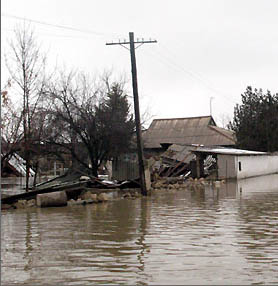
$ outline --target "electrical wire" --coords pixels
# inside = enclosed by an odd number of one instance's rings
[[[193,79],[200,83],[207,88],[217,96],[221,96],[221,99],[225,98],[228,101],[234,105],[237,102],[233,100],[222,92],[218,90],[214,87],[205,79],[199,74],[190,70],[186,69],[181,65],[177,63],[173,56],[175,54],[167,47],[160,43],[160,46],[167,52],[167,56],[160,51],[152,54],[157,58],[160,57],[159,61],[174,69],[179,72],[181,71],[188,76]],[[80,29],[73,27],[63,25],[59,25],[46,22],[18,16],[13,15],[5,13],[1,13],[2,16],[30,22],[34,23],[53,27],[77,32],[85,33],[96,36],[102,37],[106,36],[111,35],[119,37],[119,35],[110,33],[104,33],[86,29]],[[61,37],[76,38],[75,36],[55,35],[49,35],[52,36]],[[171,58],[169,57],[169,53],[173,57]]]
[[[72,36],[64,35],[54,34],[39,32],[40,37],[41,36],[52,37],[62,38],[71,39],[78,39],[89,40],[91,39],[90,36],[76,36],[70,35]],[[2,29],[2,31],[6,31],[9,32],[14,33],[14,30],[12,29]]]
[[[81,29],[73,27],[62,25],[54,24],[42,21],[40,21],[29,18],[17,16],[5,13],[1,13],[1,17],[2,16],[10,18],[13,18],[18,20],[27,21],[38,24],[43,25],[49,26],[62,29],[78,32],[80,32],[102,37],[105,36],[111,36],[111,35],[119,37],[118,36],[120,35],[113,33],[107,33],[99,32],[91,30],[85,29]]]
[[[218,90],[214,87],[212,85],[208,80],[203,78],[201,75],[194,71],[190,71],[190,70],[184,68],[183,66],[179,65],[174,61],[173,61],[175,65],[180,66],[180,67],[183,71],[184,69],[186,73],[190,75],[209,89],[215,94],[220,95],[220,96],[225,98],[225,99],[233,104],[233,105],[237,103],[234,99],[231,99],[231,95],[227,95],[223,92]],[[174,54],[174,53],[170,51],[167,47],[162,44],[161,43],[161,47],[168,51],[168,53]],[[169,60],[171,60],[170,58]]]
[[[147,52],[151,54],[151,58],[157,58],[158,61],[166,65],[171,68],[171,69],[176,71],[181,72],[187,75],[187,77],[191,78],[196,81],[199,82],[201,82],[205,87],[209,89],[215,94],[215,90],[208,87],[207,84],[206,84],[197,77],[196,77],[190,72],[185,69],[181,66],[170,60],[169,58],[164,55],[163,55],[158,52],[149,51]],[[234,107],[234,105],[230,100],[229,105],[232,107]],[[224,109],[227,113],[231,113],[225,107]],[[223,99],[222,96],[221,99]]]

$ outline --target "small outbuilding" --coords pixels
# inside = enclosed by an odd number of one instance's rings
[[[196,155],[197,165],[197,178],[203,173],[202,166],[201,162],[209,155],[211,155],[216,158],[216,177],[219,179],[240,179],[258,176],[263,175],[274,174],[278,173],[278,156],[264,152],[251,151],[231,148],[226,148],[192,147],[191,151]]]

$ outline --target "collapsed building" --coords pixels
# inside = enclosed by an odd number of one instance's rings
[[[198,176],[197,169],[196,154],[191,152],[192,146],[221,147],[234,147],[236,142],[235,137],[233,132],[217,126],[212,116],[202,116],[198,117],[179,118],[161,119],[157,119],[153,120],[149,128],[143,133],[144,155],[148,162],[148,167],[151,167],[152,171],[161,176],[184,176],[190,173],[194,177]],[[133,179],[138,177],[138,168],[136,150],[114,159],[112,171],[114,179],[123,180]],[[208,170],[215,162],[212,155],[208,154],[204,161],[205,166],[204,170]]]

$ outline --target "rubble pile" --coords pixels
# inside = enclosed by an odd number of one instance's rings
[[[169,191],[174,190],[189,190],[200,189],[204,189],[206,185],[210,185],[211,184],[215,187],[217,188],[221,186],[221,185],[225,183],[225,181],[218,181],[208,180],[204,178],[197,179],[197,178],[193,179],[191,177],[185,180],[183,179],[185,178],[160,178],[155,182],[152,183],[152,187],[154,191],[165,190]]]

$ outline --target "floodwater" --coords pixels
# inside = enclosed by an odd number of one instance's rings
[[[218,189],[208,186],[203,190],[158,191],[150,197],[131,200],[123,199],[101,204],[55,208],[2,211],[1,275],[2,285],[97,285],[101,284],[150,285],[187,285],[200,284],[204,285],[259,284],[278,284],[278,174],[228,183]]]

